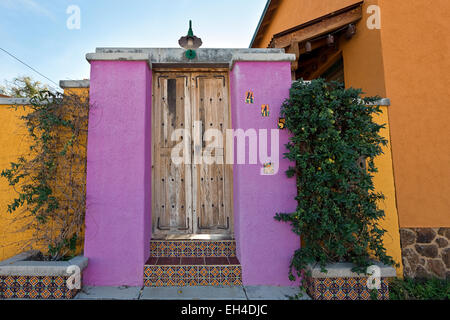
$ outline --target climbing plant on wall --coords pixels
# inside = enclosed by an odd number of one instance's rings
[[[382,240],[385,230],[380,227],[379,222],[384,216],[384,211],[377,206],[384,198],[383,194],[374,190],[373,176],[377,171],[374,161],[388,141],[378,134],[384,126],[374,122],[372,116],[381,112],[380,107],[372,104],[379,98],[375,97],[362,98],[360,89],[345,89],[343,84],[336,82],[328,83],[321,79],[309,82],[299,81],[292,83],[289,97],[282,106],[281,114],[286,120],[286,128],[292,133],[285,157],[295,163],[287,172],[288,177],[296,177],[298,190],[296,211],[292,213],[277,213],[275,219],[291,223],[293,232],[301,236],[302,246],[295,252],[291,262],[290,278],[299,277],[308,264],[317,263],[324,269],[325,265],[332,262],[353,262],[356,266],[353,271],[363,272],[373,259],[392,265],[394,261],[386,253]]]
[[[30,146],[28,152],[22,155],[6,169],[1,172],[1,176],[7,179],[11,187],[16,191],[17,195],[8,206],[8,212],[14,216],[13,222],[20,222],[23,226],[20,231],[28,231],[32,235],[24,240],[23,247],[36,248],[46,248],[45,257],[51,260],[58,260],[74,255],[82,237],[84,223],[87,127],[89,104],[88,97],[71,94],[61,94],[43,89],[32,95],[29,106],[13,106],[16,110],[23,109],[24,115],[20,117],[27,129]]]

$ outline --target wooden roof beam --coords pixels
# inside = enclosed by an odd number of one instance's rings
[[[293,43],[291,43],[285,50],[286,53],[291,53],[295,54],[296,58],[296,60],[291,63],[291,70],[297,70],[300,56],[300,50],[298,41]]]
[[[288,47],[292,42],[302,42],[325,34],[330,33],[347,25],[354,24],[362,18],[362,6],[359,6],[348,11],[335,15],[330,15],[326,16],[322,19],[318,19],[313,23],[309,23],[303,27],[299,28],[298,30],[294,30],[290,32],[284,32],[274,36],[271,42],[271,47],[280,48]]]
[[[311,51],[312,51],[320,47],[326,46],[326,40],[325,38],[317,41],[311,41]],[[306,42],[302,42],[304,43],[299,44],[300,52],[300,54],[303,54],[307,52],[306,47]]]

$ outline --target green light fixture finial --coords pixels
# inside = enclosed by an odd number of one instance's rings
[[[189,20],[189,28],[187,36],[181,37],[178,42],[181,47],[187,50],[185,53],[186,58],[190,59],[194,59],[196,56],[196,54],[195,50],[199,48],[202,44],[202,40],[194,35],[192,28],[192,22],[193,21]]]
[[[189,37],[193,37],[194,36],[192,28],[192,22],[193,21],[189,20],[189,28],[187,36]]]

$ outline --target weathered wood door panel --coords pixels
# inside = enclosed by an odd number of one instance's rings
[[[215,234],[232,236],[232,166],[225,163],[226,150],[223,139],[211,138],[211,133],[225,137],[226,128],[231,128],[228,95],[228,77],[226,73],[160,73],[156,72],[153,79],[152,130],[153,151],[152,156],[152,187],[153,193],[152,208],[153,238],[159,238],[191,236],[197,234]],[[176,164],[172,158],[172,152],[184,158],[184,163]],[[184,132],[176,129],[188,129]],[[180,154],[180,145],[184,147]]]
[[[153,173],[152,177],[153,187],[153,222],[152,220],[154,237],[159,237],[168,234],[192,234],[192,176],[190,164],[175,164],[171,158],[172,151],[178,142],[172,139],[176,129],[191,128],[191,113],[189,80],[187,75],[173,73],[171,74],[155,74],[154,80],[153,112],[152,140],[153,144]]]
[[[226,146],[225,139],[227,129],[231,128],[228,95],[228,83],[227,74],[213,73],[209,74],[199,73],[190,77],[196,82],[192,85],[193,117],[194,125],[201,124],[201,128],[194,128],[193,136],[200,135],[200,139],[194,139],[193,191],[194,209],[194,232],[199,233],[224,234],[232,234],[233,219],[232,212],[232,165],[225,162]],[[198,160],[198,155],[202,155],[202,161]]]

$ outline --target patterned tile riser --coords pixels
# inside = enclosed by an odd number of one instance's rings
[[[315,300],[371,300],[371,291],[367,287],[367,278],[313,278],[307,277],[306,280],[307,293]],[[389,278],[381,278],[381,287],[378,291],[377,300],[389,300]]]
[[[66,281],[69,277],[55,276],[0,276],[0,299],[12,299],[16,298],[23,299],[71,299],[76,296],[79,290],[73,289],[74,290],[69,290],[66,285]]]
[[[231,240],[213,241],[204,241],[188,240],[184,241],[180,240],[171,240],[157,241],[155,240],[150,243],[151,256],[156,257],[229,257],[236,256],[236,246],[235,241]]]
[[[194,265],[184,266],[150,266],[146,265],[144,271],[144,285],[147,286],[157,287],[166,286],[209,286],[232,285],[242,285],[242,271],[240,265],[230,265],[210,266],[204,265],[198,266]]]

